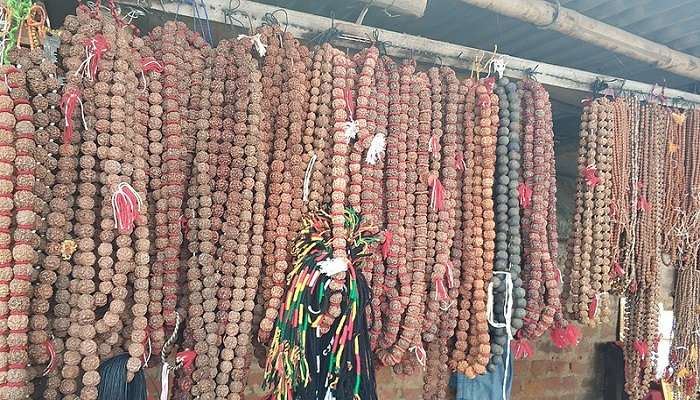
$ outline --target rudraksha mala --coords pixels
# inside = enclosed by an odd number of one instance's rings
[[[34,170],[36,162],[34,158],[35,143],[34,138],[33,111],[27,97],[25,69],[30,62],[20,49],[12,49],[8,54],[9,61],[16,66],[10,66],[4,73],[7,78],[7,83],[12,104],[7,110],[11,109],[14,116],[14,192],[11,198],[14,204],[14,221],[12,231],[12,274],[8,286],[6,346],[7,354],[7,373],[3,391],[7,392],[8,398],[15,399],[27,397],[33,392],[28,369],[29,360],[28,347],[28,338],[30,307],[32,292],[31,282],[34,266],[37,261],[38,236],[36,233],[38,216],[34,208],[35,201],[34,188]]]
[[[67,263],[68,270],[64,273],[64,291],[56,291],[57,303],[66,303],[65,318],[65,326],[55,327],[54,334],[68,335],[65,342],[64,364],[61,371],[63,379],[60,385],[60,391],[67,398],[76,398],[79,387],[77,380],[81,372],[84,354],[96,354],[95,330],[81,330],[82,320],[87,324],[94,324],[94,299],[93,294],[95,287],[91,280],[94,275],[94,262],[90,260],[90,254],[79,247],[79,241],[87,231],[82,229],[83,218],[90,218],[89,212],[81,213],[71,207],[80,208],[81,201],[88,195],[84,190],[90,190],[89,181],[82,181],[91,174],[78,175],[81,168],[78,157],[80,147],[69,144],[73,140],[78,143],[82,138],[72,133],[73,118],[80,116],[72,114],[69,104],[78,105],[81,109],[76,112],[85,113],[81,104],[82,75],[79,71],[85,56],[85,43],[91,40],[102,28],[102,23],[85,12],[79,12],[75,21],[79,26],[71,38],[70,57],[64,57],[64,65],[67,71],[67,85],[64,89],[62,104],[65,120],[62,154],[66,166],[62,168],[59,158],[59,169],[63,169],[71,176],[64,181],[71,187],[70,194],[76,194],[75,203],[67,205],[70,211],[68,215],[69,223],[63,243],[64,249],[63,260],[70,260],[72,256],[79,256],[73,260],[79,267]],[[86,364],[81,396],[88,398],[97,398],[96,386],[99,382],[99,375],[96,370],[99,365],[99,359],[95,362]],[[88,72],[94,80],[96,69]],[[87,130],[87,126],[82,126],[83,130]],[[73,254],[76,249],[81,251]],[[84,210],[88,209],[86,202]]]
[[[548,223],[556,217],[548,215],[552,206],[554,190],[551,186],[554,182],[553,176],[553,133],[551,123],[551,105],[546,91],[542,85],[532,80],[525,80],[521,84],[524,107],[523,158],[523,185],[520,191],[530,207],[523,206],[522,228],[524,235],[524,262],[530,270],[526,271],[527,303],[523,335],[527,338],[537,338],[552,326],[555,320],[561,321],[559,299],[560,287],[559,272],[555,265],[556,255],[556,234],[549,231]]]
[[[605,98],[591,102],[589,115],[584,109],[581,137],[581,148],[579,158],[579,174],[577,197],[577,207],[572,234],[574,242],[571,262],[572,270],[569,277],[572,294],[569,299],[571,310],[579,321],[592,325],[599,320],[606,307],[604,298],[609,290],[610,270],[611,266],[610,251],[611,230],[610,225],[611,169],[612,141],[611,134],[614,121],[609,101]]]
[[[256,296],[256,305],[254,310],[253,331],[253,337],[257,344],[265,344],[269,336],[260,337],[261,326],[267,311],[267,307],[271,294],[273,274],[275,270],[274,234],[276,227],[269,222],[271,218],[275,219],[278,214],[277,205],[279,205],[279,179],[283,170],[278,166],[273,167],[272,162],[281,153],[274,153],[275,147],[282,144],[273,142],[273,134],[279,107],[282,89],[282,62],[284,54],[279,39],[279,27],[264,26],[258,31],[261,35],[261,41],[266,45],[266,54],[261,66],[263,93],[261,104],[262,113],[265,117],[261,122],[261,132],[271,132],[268,136],[269,151],[265,155],[268,161],[265,165],[269,166],[270,173],[268,179],[269,183],[268,198],[266,206],[263,254],[263,266],[261,282],[261,288]],[[266,352],[264,346],[256,346],[256,357],[262,365],[266,356]],[[271,331],[272,327],[269,322],[265,322],[266,329]]]
[[[434,194],[436,187],[435,179],[431,179],[439,176],[441,160],[441,150],[440,145],[443,129],[442,84],[438,67],[434,67],[427,70],[431,91],[432,110],[431,115],[431,134],[429,141],[430,165],[426,179],[430,192],[430,207],[428,212],[427,237],[427,251],[428,261],[426,267],[426,277],[429,287],[422,336],[423,341],[427,343],[426,354],[426,371],[424,375],[423,395],[425,399],[436,395],[439,383],[440,357],[439,343],[437,343],[437,336],[439,328],[440,300],[436,285],[438,281],[444,289],[444,281],[439,280],[443,275],[438,274],[434,277],[434,272],[436,265],[436,250],[439,213],[436,209],[436,193]]]
[[[389,80],[384,57],[379,57],[375,71],[376,101],[376,111],[375,134],[373,141],[377,140],[380,149],[376,149],[376,160],[373,156],[368,163],[375,162],[372,171],[373,192],[376,196],[376,210],[374,214],[376,226],[380,229],[385,226],[384,165],[384,157],[382,157],[387,133],[389,109]],[[370,286],[372,290],[371,303],[371,317],[370,344],[373,351],[377,348],[380,336],[383,329],[383,315],[382,304],[387,293],[384,289],[384,274],[385,270],[384,259],[385,249],[389,250],[390,239],[385,230],[382,247],[369,256],[368,267],[372,265],[372,280]]]
[[[626,273],[630,258],[625,250],[627,243],[632,243],[634,234],[632,219],[637,211],[632,209],[633,194],[636,190],[632,177],[632,155],[631,136],[636,134],[632,129],[630,122],[633,117],[633,111],[624,99],[617,99],[613,104],[615,118],[612,135],[612,167],[610,211],[611,215],[611,259],[613,266],[611,273],[611,280],[612,284],[611,291],[619,293],[627,278]]]
[[[625,312],[626,330],[624,347],[626,364],[626,382],[625,389],[632,399],[642,399],[647,395],[650,382],[654,379],[655,363],[652,355],[658,334],[657,326],[658,314],[659,269],[662,264],[661,256],[662,238],[661,229],[663,213],[662,207],[664,188],[663,175],[664,155],[667,147],[664,116],[670,111],[661,106],[649,104],[641,106],[639,147],[640,151],[638,176],[639,188],[639,196],[636,203],[639,209],[635,254],[637,271],[628,293],[628,302]]]
[[[469,347],[465,362],[457,366],[458,370],[471,378],[476,375],[485,373],[490,353],[490,343],[488,333],[487,298],[487,286],[491,279],[494,259],[494,242],[496,235],[495,230],[493,192],[495,167],[498,119],[498,96],[493,93],[496,78],[483,78],[476,83],[476,97],[474,141],[475,145],[474,158],[474,175],[471,198],[474,218],[473,253],[476,262],[473,275],[471,309]]]
[[[272,121],[274,132],[273,151],[270,166],[270,181],[266,225],[266,235],[265,240],[269,249],[266,253],[266,259],[263,285],[264,295],[264,316],[261,322],[258,337],[261,343],[265,344],[269,341],[283,292],[284,281],[288,263],[287,244],[287,235],[289,231],[290,217],[291,187],[290,182],[285,181],[285,172],[288,167],[287,154],[287,141],[289,134],[289,115],[291,98],[289,78],[293,73],[293,61],[290,63],[287,53],[289,49],[280,42],[281,38],[279,27],[270,28],[268,49],[272,50],[265,59],[266,64],[278,61],[277,66],[283,67],[282,71],[267,75],[279,89],[279,102],[276,108],[275,117]],[[279,49],[279,53],[275,56],[275,46]]]
[[[156,261],[163,264],[163,316],[166,327],[174,326],[177,295],[177,286],[180,250],[182,239],[182,210],[185,182],[183,133],[181,129],[182,102],[186,103],[178,86],[183,80],[184,51],[186,47],[185,24],[168,21],[164,26],[163,34],[159,37],[162,42],[163,84],[163,128],[164,145],[161,164],[162,182],[160,197],[156,201],[156,244],[158,251]]]
[[[388,126],[386,166],[386,187],[387,229],[392,236],[389,252],[385,262],[385,284],[388,290],[386,310],[382,312],[386,317],[383,323],[384,333],[380,339],[379,346],[387,352],[378,351],[378,359],[385,365],[393,366],[401,360],[403,353],[394,354],[394,345],[398,336],[403,318],[401,318],[409,302],[411,291],[411,280],[406,267],[406,228],[404,224],[407,209],[406,192],[406,143],[407,139],[409,98],[411,89],[411,79],[415,67],[407,63],[399,69],[397,65],[385,58],[389,66],[390,77],[389,83],[391,91]]]
[[[349,261],[346,248],[345,211],[345,205],[347,186],[349,182],[348,167],[350,148],[346,134],[346,124],[351,117],[351,109],[348,104],[348,93],[351,89],[348,85],[348,68],[351,61],[341,52],[337,49],[333,58],[333,154],[331,171],[333,178],[330,209],[332,238],[330,245],[333,252],[333,259],[328,261],[334,262],[339,271],[333,274],[328,287],[330,292],[328,309],[319,317],[317,327],[322,334],[328,333],[335,319],[339,317],[341,312],[342,290],[345,284],[346,266]]]
[[[148,89],[149,116],[148,123],[148,156],[149,188],[146,199],[149,205],[157,204],[157,200],[160,196],[163,181],[161,168],[162,160],[163,146],[161,142],[163,137],[162,130],[164,119],[163,100],[163,79],[164,65],[160,60],[163,53],[156,47],[154,37],[158,37],[163,28],[158,27],[153,30],[154,35],[145,38],[147,44],[142,51],[142,69],[147,64],[154,66],[143,73]],[[160,226],[159,221],[164,217],[162,212],[157,206],[148,208],[149,216],[149,224],[153,229],[152,239],[154,242],[150,249],[151,266],[150,271],[148,317],[149,334],[154,353],[159,354],[165,341],[165,333],[163,327],[163,262],[158,259],[156,250],[164,247],[167,237]]]
[[[215,273],[214,255],[216,248],[216,234],[210,227],[214,224],[212,214],[211,177],[211,162],[208,145],[209,138],[208,95],[210,79],[205,71],[211,71],[208,56],[209,48],[205,46],[205,42],[201,39],[189,52],[191,68],[189,95],[189,128],[184,140],[185,148],[189,150],[189,137],[194,133],[194,145],[193,172],[189,180],[186,211],[183,217],[187,220],[187,231],[185,235],[191,255],[187,262],[188,297],[187,326],[188,338],[197,354],[192,375],[192,393],[203,398],[213,398],[214,394],[213,376],[209,357],[212,350],[218,355],[218,346],[216,332],[218,327],[214,313],[216,288],[212,288],[213,284],[220,277]],[[203,317],[208,313],[208,318]],[[208,335],[212,331],[213,336]],[[189,32],[185,34],[190,37]]]
[[[447,299],[440,315],[440,325],[438,333],[439,353],[438,398],[442,399],[447,397],[447,388],[446,384],[449,380],[450,372],[449,366],[448,343],[454,334],[457,323],[458,308],[455,306],[459,293],[461,269],[452,267],[452,257],[461,258],[461,250],[453,252],[453,241],[456,227],[461,229],[461,223],[456,223],[457,207],[460,207],[461,218],[461,202],[456,201],[456,197],[462,197],[458,192],[456,160],[458,160],[457,136],[462,134],[464,126],[458,125],[460,104],[464,104],[461,95],[460,83],[454,71],[447,67],[442,67],[440,72],[444,82],[443,88],[444,130],[441,147],[443,152],[442,157],[440,176],[444,186],[444,209],[439,211],[438,230],[436,234],[436,265],[443,262],[445,267],[445,287],[447,291]],[[439,181],[432,181],[433,193],[437,198],[435,204],[439,205]],[[444,262],[439,258],[443,251],[442,245],[446,246],[447,258]],[[463,140],[462,145],[458,148],[463,149]]]
[[[60,96],[57,92],[60,86],[57,66],[43,55],[43,49],[37,48],[28,53],[30,64],[26,65],[27,85],[34,114],[33,122],[36,128],[34,139],[36,144],[35,152],[37,180],[34,184],[34,192],[40,201],[37,207],[40,212],[41,221],[38,232],[44,239],[40,241],[39,256],[38,281],[34,289],[34,296],[32,300],[30,321],[29,346],[30,363],[34,366],[34,378],[44,374],[49,377],[45,380],[46,388],[42,396],[54,400],[57,396],[56,388],[60,382],[56,371],[57,357],[52,355],[49,348],[56,349],[56,340],[51,338],[53,330],[51,306],[57,275],[58,261],[52,256],[57,254],[49,246],[52,240],[49,236],[55,233],[46,220],[51,210],[50,205],[53,198],[52,187],[56,184],[55,175],[57,166],[58,146],[53,140],[58,138],[59,131],[55,124],[60,121],[60,114],[56,108],[60,100]],[[35,386],[35,396],[41,396],[38,392]]]
[[[455,335],[455,348],[451,356],[451,369],[459,371],[459,362],[464,362],[469,346],[468,340],[469,336],[469,325],[472,311],[471,307],[472,291],[474,278],[473,274],[474,268],[473,244],[474,222],[472,195],[472,186],[468,183],[474,181],[475,149],[476,151],[475,137],[476,121],[475,117],[476,93],[476,82],[472,77],[462,82],[461,91],[465,98],[465,103],[463,120],[464,134],[462,146],[463,150],[463,169],[462,176],[463,184],[460,191],[462,208],[461,237],[461,257],[459,264],[461,268],[459,291],[459,297],[455,306],[459,310]]]
[[[127,83],[135,98],[133,102],[134,108],[133,140],[135,145],[132,150],[134,169],[132,176],[133,187],[144,204],[134,220],[135,227],[133,231],[134,239],[133,303],[131,309],[133,317],[130,341],[128,348],[131,358],[127,363],[127,379],[132,380],[134,374],[147,364],[152,352],[152,346],[147,345],[151,340],[149,334],[147,313],[150,302],[149,290],[150,278],[150,263],[151,233],[148,221],[148,210],[147,195],[149,183],[148,167],[149,143],[148,135],[149,107],[148,98],[149,92],[147,86],[141,87],[138,76],[145,74],[144,69],[160,68],[160,64],[153,65],[141,58],[140,54],[145,45],[141,38],[133,37],[131,43],[137,51],[132,53],[131,66],[127,79]]]

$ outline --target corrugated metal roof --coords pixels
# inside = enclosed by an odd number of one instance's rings
[[[500,52],[524,58],[630,79],[663,85],[694,92],[698,91],[697,82],[657,69],[652,66],[566,36],[558,32],[538,28],[530,24],[485,10],[467,5],[457,0],[431,0],[423,18],[403,17],[393,17],[379,9],[371,8],[364,20],[364,24],[491,51],[496,43]],[[583,14],[683,52],[700,56],[700,0],[560,0],[561,6],[575,10]],[[343,0],[312,1],[304,0],[261,0],[266,3],[354,22],[364,6],[359,2]]]

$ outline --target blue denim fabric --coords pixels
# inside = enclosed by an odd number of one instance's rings
[[[496,371],[484,375],[478,376],[474,379],[468,379],[465,375],[459,374],[454,374],[451,378],[450,385],[456,389],[456,400],[506,400],[510,399],[512,381],[512,377],[514,372],[513,365],[513,353],[507,361],[507,356],[510,351],[510,346],[506,346],[507,351],[503,355],[503,363],[498,366]],[[507,367],[507,373],[505,384],[505,399],[503,393],[504,376]]]

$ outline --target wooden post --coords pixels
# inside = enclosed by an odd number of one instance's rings
[[[528,22],[544,28],[554,30],[580,40],[652,65],[660,69],[669,71],[681,76],[687,77],[695,80],[700,80],[700,58],[681,52],[588,17],[577,12],[543,0],[460,0],[465,3]]]

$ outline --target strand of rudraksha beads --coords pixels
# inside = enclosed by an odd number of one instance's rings
[[[384,267],[383,256],[380,251],[375,251],[371,257],[373,261],[372,280],[371,286],[372,292],[371,308],[372,322],[370,333],[370,347],[376,350],[383,327],[382,305],[386,298],[387,293],[384,289]],[[389,109],[389,90],[388,75],[384,58],[379,57],[375,71],[376,99],[376,130],[375,137],[379,136],[382,141],[388,136],[387,132]],[[373,172],[374,193],[376,194],[376,224],[379,229],[385,226],[385,203],[383,186],[384,182],[384,158],[379,153]],[[384,243],[387,243],[387,237],[385,232]]]

